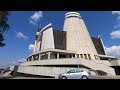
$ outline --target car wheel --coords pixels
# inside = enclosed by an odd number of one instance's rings
[[[82,79],[88,79],[88,77],[84,75],[83,74]]]
[[[67,77],[66,76],[62,76],[61,79],[67,79]]]

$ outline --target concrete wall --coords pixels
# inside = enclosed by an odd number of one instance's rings
[[[50,76],[58,77],[59,74],[63,73],[72,69],[77,69],[75,68],[60,67],[45,67],[31,66],[19,66],[18,71],[19,73],[23,73],[37,75]],[[87,71],[87,69],[84,69],[83,67],[83,69]],[[96,73],[92,74],[95,75],[95,74]],[[82,69],[82,68],[81,67],[81,69]]]
[[[111,66],[111,63],[109,61],[105,60],[91,60],[91,61],[99,64],[103,64],[109,66]]]
[[[69,15],[71,14],[68,15],[69,16],[77,16],[79,17],[70,17],[65,19],[64,26],[64,31],[67,31],[67,50],[76,51],[77,51],[77,54],[89,54],[91,55],[91,59],[95,59],[94,55],[97,55],[97,52],[92,41],[87,29],[85,24],[83,20],[81,19],[83,18],[78,18],[81,16],[79,15],[78,14],[78,13],[74,14]],[[66,18],[67,16],[67,15],[66,13]]]
[[[105,72],[111,75],[115,75],[115,72],[113,68],[109,66],[111,64],[109,62],[105,61],[101,62],[103,61],[98,61],[98,63],[96,59],[96,61],[94,60],[89,60],[83,59],[77,58],[79,59],[72,58],[74,59],[68,58],[70,59],[55,59],[45,60],[41,60],[35,61],[25,62],[20,65],[24,66],[37,65],[81,65],[85,66],[94,70],[100,70]]]
[[[53,29],[54,28],[50,27],[44,31],[43,32],[42,41],[41,46],[41,50],[48,49],[49,48],[53,48],[54,49],[55,48],[54,43],[53,33]]]

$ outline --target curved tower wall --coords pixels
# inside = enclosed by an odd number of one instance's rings
[[[55,48],[54,43],[53,30],[52,25],[51,27],[51,23],[46,26],[41,30],[42,34],[42,41],[41,46],[41,50],[52,48],[53,50]]]
[[[78,55],[79,54],[88,54],[86,55],[90,54],[91,59],[96,59],[94,55],[97,55],[97,52],[92,41],[88,31],[84,22],[82,19],[82,18],[79,13],[75,12],[69,12],[65,14],[64,28],[63,30],[67,32],[67,36],[66,39],[67,39],[66,43],[67,47],[66,45],[67,50],[76,51]]]

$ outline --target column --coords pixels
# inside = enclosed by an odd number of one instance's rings
[[[48,52],[48,59],[50,59],[50,53],[52,52]]]
[[[59,53],[57,53],[57,59],[59,59]]]
[[[89,59],[88,54],[86,54],[87,58],[88,61]]]
[[[41,60],[41,54],[39,54],[39,60]]]
[[[34,56],[30,56],[32,57],[31,60],[32,62],[34,60]]]
[[[79,53],[79,58],[82,58],[80,54]]]
[[[73,55],[70,56],[73,58]]]
[[[84,54],[81,55],[83,55],[83,59],[85,59]]]
[[[77,58],[77,54],[75,54],[75,58]]]

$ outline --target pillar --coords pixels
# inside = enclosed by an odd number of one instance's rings
[[[57,59],[59,59],[59,53],[57,53]]]
[[[50,52],[48,52],[48,59],[50,59]]]
[[[32,57],[31,60],[32,62],[34,60],[34,56],[30,56]]]
[[[88,61],[89,59],[88,54],[86,54],[87,58]]]
[[[73,58],[73,55],[70,56]]]
[[[39,54],[39,60],[41,60],[41,54]]]
[[[75,58],[77,58],[77,54],[75,54]]]

